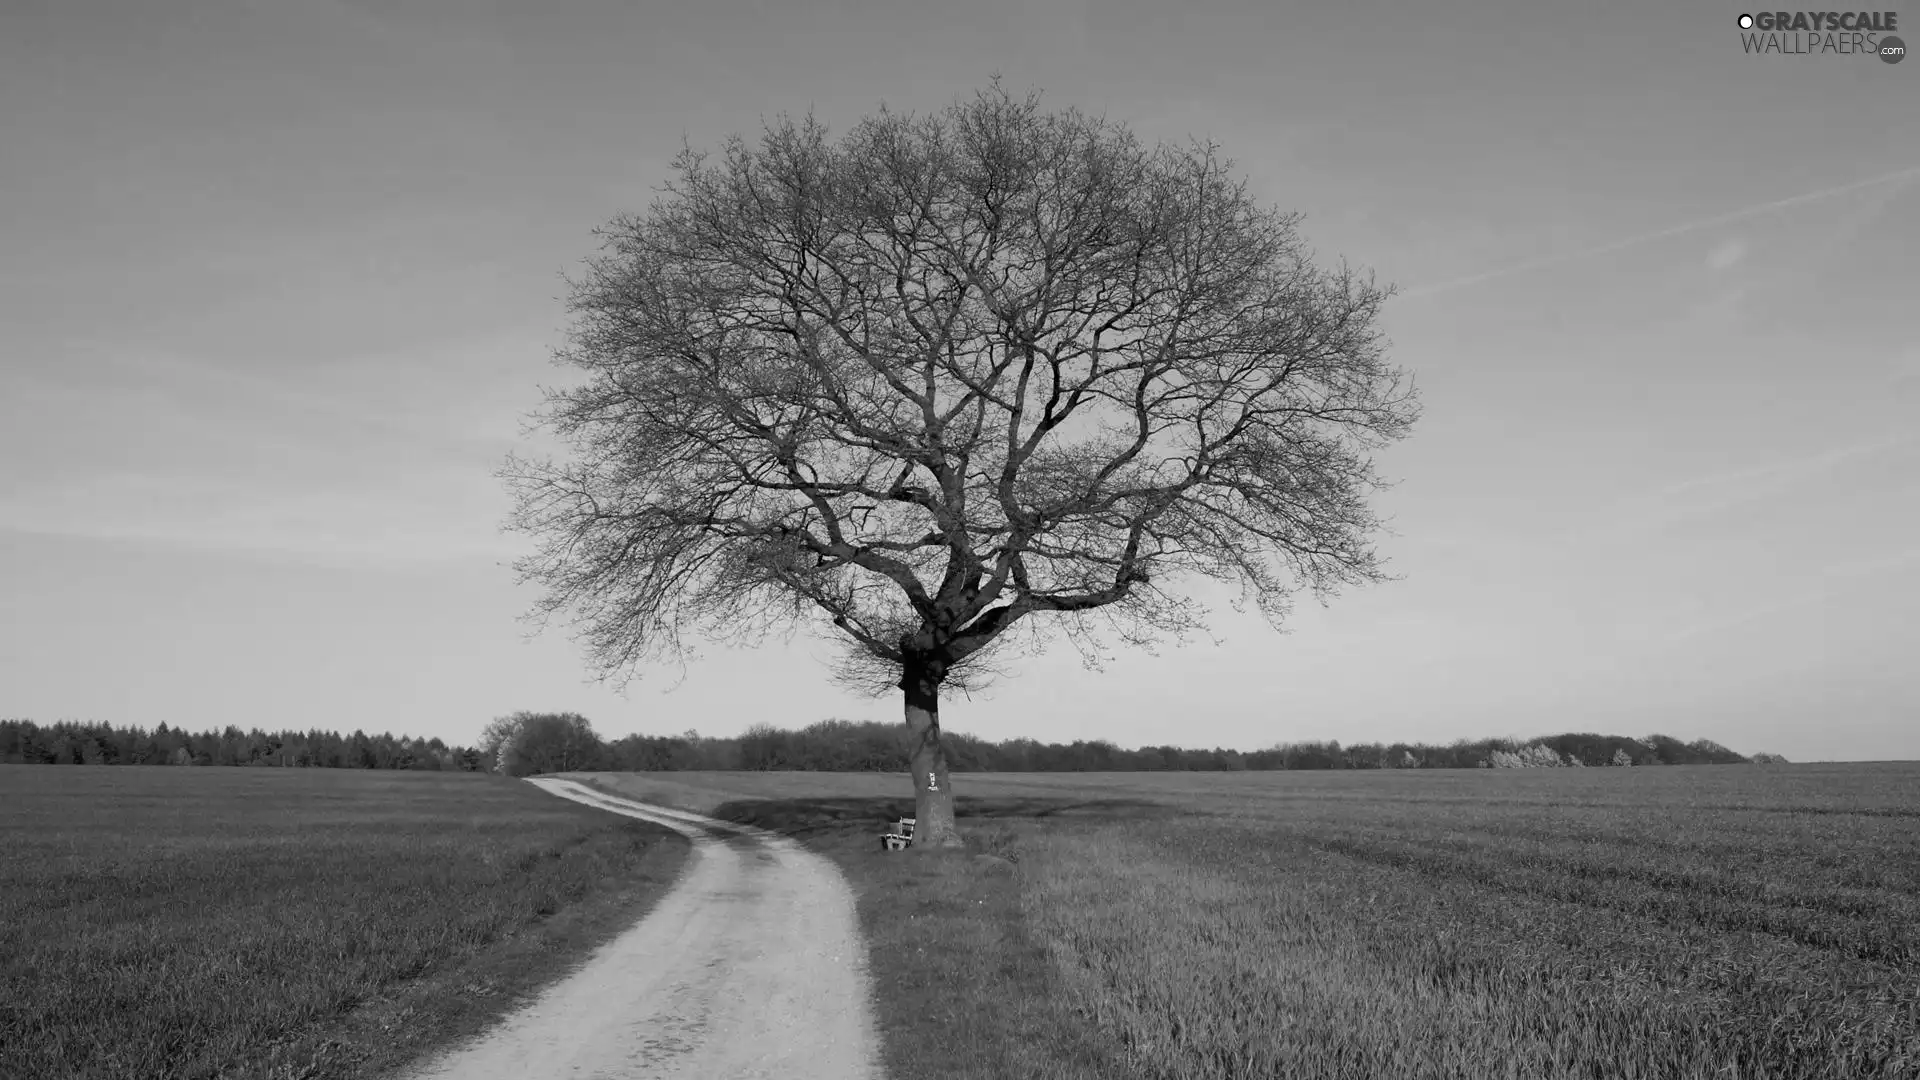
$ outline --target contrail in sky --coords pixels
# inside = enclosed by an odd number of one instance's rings
[[[1523,261],[1469,276],[1412,288],[1399,295],[1410,298],[1429,295],[1464,287],[1511,274],[1558,265],[1584,258],[1615,252],[1632,246],[1750,217],[1776,210],[1894,181],[1920,177],[1920,166],[1914,166],[1866,179],[1754,205],[1722,214],[1632,236],[1595,247]]]

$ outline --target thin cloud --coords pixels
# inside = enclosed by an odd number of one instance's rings
[[[1707,265],[1711,270],[1722,271],[1729,269],[1743,260],[1749,250],[1746,243],[1738,238],[1721,245],[1712,251],[1707,258]]]
[[[505,562],[525,553],[525,544],[497,528],[500,510],[469,494],[455,493],[424,506],[395,492],[323,493],[242,501],[239,493],[216,483],[177,477],[126,477],[87,486],[85,499],[62,498],[60,492],[30,492],[0,499],[0,532],[113,541],[207,552],[233,552],[300,562],[348,566],[422,566]]]
[[[446,400],[434,402],[434,408],[407,409],[389,374],[376,395],[348,396],[248,370],[150,350],[130,354],[102,346],[93,352],[109,365],[142,373],[162,387],[188,381],[217,392],[243,391],[259,404],[270,403],[276,409],[342,422],[356,429],[376,432],[389,442],[465,459],[482,450],[491,455],[514,443],[519,415],[509,424],[497,424],[498,416],[477,401],[473,388],[450,376]],[[528,406],[539,403],[528,381]]]
[[[1572,252],[1526,260],[1484,272],[1433,284],[1410,288],[1400,295],[1409,298],[1435,295],[1518,273],[1558,266],[1583,259],[1612,253],[1645,243],[1668,238],[1879,185],[1920,177],[1920,166],[1914,166],[1865,179],[1749,206],[1729,212],[1631,236],[1605,244]]]
[[[1920,348],[1910,349],[1904,357],[1896,359],[1890,367],[1887,382],[1887,387],[1897,387],[1911,381],[1920,381]]]
[[[1765,464],[1692,477],[1625,499],[1599,513],[1608,524],[1580,526],[1578,536],[1583,540],[1619,541],[1659,533],[1679,523],[1704,519],[1794,491],[1798,487],[1830,475],[1846,463],[1865,457],[1898,451],[1920,441],[1920,435],[1901,434],[1854,442]]]
[[[1669,498],[1696,492],[1758,486],[1767,487],[1779,482],[1819,474],[1851,459],[1899,448],[1920,438],[1910,433],[1851,443],[1765,465],[1696,477],[1659,489],[1659,496]]]
[[[1824,569],[1816,575],[1823,585],[1727,615],[1680,626],[1666,636],[1665,643],[1671,644],[1728,630],[1770,617],[1827,603],[1844,593],[1848,583],[1857,578],[1902,570],[1920,561],[1920,548],[1910,548],[1882,556],[1845,561]]]

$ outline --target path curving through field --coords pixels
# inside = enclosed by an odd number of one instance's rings
[[[690,813],[633,802],[568,780],[535,778],[528,781],[553,794],[672,828],[691,839],[694,849],[681,879],[648,915],[592,956],[581,968],[491,1030],[408,1074],[409,1080],[494,1080],[687,1078],[691,1080],[879,1080],[881,1073],[852,891],[832,864],[788,838]]]

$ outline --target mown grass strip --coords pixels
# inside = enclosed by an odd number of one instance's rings
[[[766,788],[776,793],[819,790],[823,782],[861,793],[839,798],[738,798],[757,784],[750,774],[722,774],[687,779],[651,774],[573,774],[577,778],[610,792],[752,825],[792,836],[835,863],[856,892],[859,921],[867,949],[888,1080],[1097,1080],[1118,1075],[1115,1061],[1068,1016],[1050,1007],[1053,973],[1044,948],[1025,934],[1017,866],[1004,856],[1012,854],[991,830],[972,829],[967,851],[880,851],[879,827],[912,811],[912,799],[871,794],[881,784],[848,774],[771,777]],[[904,790],[904,778],[892,777],[886,786]]]

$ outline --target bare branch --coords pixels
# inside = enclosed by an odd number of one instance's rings
[[[585,382],[549,394],[543,422],[573,446],[568,464],[510,462],[502,474],[518,494],[514,524],[542,541],[520,573],[548,587],[540,611],[576,615],[598,665],[608,672],[683,651],[691,637],[756,635],[799,621],[837,632],[862,685],[914,663],[949,679],[972,678],[1009,633],[1058,626],[1091,658],[1089,618],[1102,619],[1135,645],[1198,626],[1198,611],[1167,588],[1189,574],[1237,582],[1277,627],[1292,594],[1384,579],[1368,498],[1382,486],[1370,454],[1407,434],[1419,411],[1409,381],[1387,362],[1377,319],[1389,293],[1349,269],[1313,266],[1292,216],[1258,206],[1212,145],[1142,147],[1126,129],[1070,110],[1053,114],[995,88],[930,117],[880,112],[834,142],[813,118],[772,122],[756,145],[736,137],[713,155],[684,151],[659,201],[600,230],[604,249],[573,284],[571,339],[556,359],[585,373]]]

